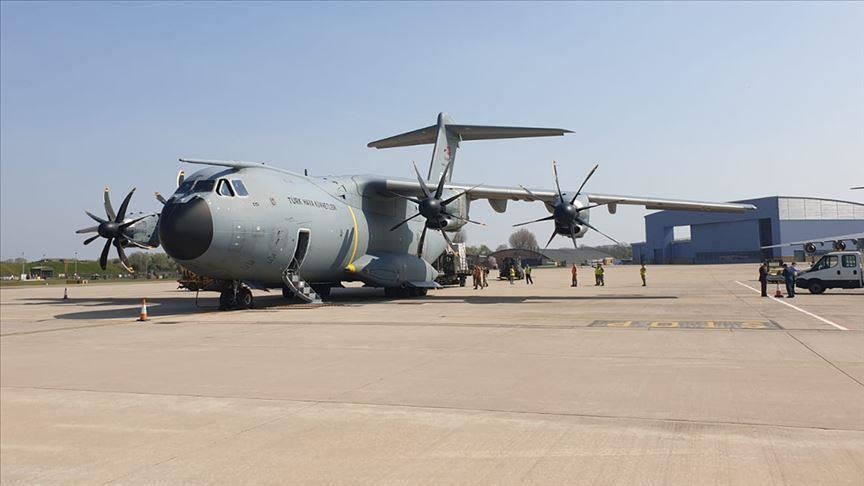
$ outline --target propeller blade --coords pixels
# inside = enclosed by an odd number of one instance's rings
[[[447,249],[452,252],[453,250],[453,244],[449,237],[447,236],[446,232],[442,228],[441,233],[444,238],[447,245]]]
[[[130,273],[134,273],[134,269],[130,267],[128,260],[119,239],[114,239],[114,246],[116,247],[120,260],[121,265]]]
[[[611,201],[609,202],[599,203],[579,208],[576,209],[577,212],[581,212],[579,211],[594,209],[592,208],[603,206],[620,202],[621,201]]]
[[[167,200],[158,192],[156,192],[155,195],[156,199],[162,204],[166,204]]]
[[[395,230],[409,221],[415,218],[420,215],[420,213],[416,213],[416,214],[402,221],[391,228],[390,231],[394,231]]]
[[[571,238],[574,244],[574,249],[578,249],[576,233],[572,224],[570,227],[570,232]]]
[[[153,249],[153,248],[142,244],[130,239],[126,238],[123,240],[125,241],[129,244],[138,248],[149,250]]]
[[[599,164],[598,164],[594,166],[594,167],[589,173],[577,191],[570,203],[572,205],[575,201],[578,196],[588,181],[599,167]]]
[[[127,228],[144,219],[145,219],[151,215],[146,215],[144,216],[143,216],[122,224],[118,227],[122,230]]]
[[[475,189],[481,186],[483,184],[478,184],[462,192],[443,201],[442,200],[442,205],[446,205],[457,199],[462,196],[468,194]]]
[[[556,187],[560,200],[563,201],[563,196],[562,192],[560,188],[558,173],[557,168],[557,163],[554,159],[553,162],[553,172],[555,180],[556,186]]]
[[[85,210],[85,212],[90,218],[99,223],[106,223],[107,221],[97,216],[96,216],[88,211]]]
[[[88,245],[89,244],[95,240],[99,238],[100,234],[99,236],[98,234],[94,236],[89,238],[84,241],[84,245]]]
[[[554,215],[551,215],[546,217],[531,221],[530,221],[512,225],[515,227],[530,224],[538,222],[546,221],[554,219]]]
[[[90,233],[98,231],[99,226],[93,226],[86,228],[77,230],[76,233],[79,234]]]
[[[523,189],[534,201],[539,200],[541,199],[538,197],[531,191],[525,187],[521,185],[518,186]]]
[[[416,198],[390,191],[387,191],[390,195],[404,199],[408,200],[415,203],[416,204],[420,204],[420,200]]]
[[[442,212],[442,214],[448,217],[450,217],[463,221],[470,223],[477,224],[482,226],[486,226],[485,223],[474,221],[457,215],[446,212]]]
[[[440,199],[442,197],[444,186],[446,179],[448,173],[453,162],[452,158],[447,164],[442,172],[436,189],[435,196],[436,199]]]
[[[101,253],[99,261],[100,267],[105,271],[107,267],[107,263],[108,253],[112,242],[112,238],[107,238],[105,244]]]
[[[428,228],[424,225],[420,238],[418,245],[418,257],[422,257],[423,248],[425,240],[426,233]]]
[[[124,199],[114,221],[114,222],[118,223],[122,223],[125,218],[126,211],[129,203],[136,189],[134,187]]]
[[[555,237],[557,233],[557,229],[553,229],[553,230],[552,234],[543,249],[548,248],[548,247],[551,242]]]
[[[104,206],[107,216],[110,221],[114,221],[116,217],[113,207],[111,203],[110,198],[109,188],[106,186],[104,190],[103,196],[104,200]]]
[[[412,162],[413,166],[419,182],[421,186],[421,190],[423,191],[425,197],[430,197],[430,191],[425,181],[421,175],[416,165],[416,163]]]
[[[586,222],[580,218],[576,218],[578,223],[587,227],[607,238],[612,241],[618,245],[622,244],[610,236],[604,233],[592,225]]]

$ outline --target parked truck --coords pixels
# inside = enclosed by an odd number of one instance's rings
[[[862,253],[857,251],[834,251],[826,254],[808,269],[798,273],[796,287],[807,289],[814,294],[820,294],[831,288],[855,289],[864,287],[864,275],[862,265]]]
[[[464,243],[456,243],[436,260],[435,268],[440,272],[435,281],[442,285],[459,285],[464,287],[467,278],[472,272],[468,265],[467,260],[465,245]]]

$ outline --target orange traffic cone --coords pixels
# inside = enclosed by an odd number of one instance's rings
[[[140,311],[140,315],[138,321],[139,321],[143,322],[148,320],[147,312],[146,299],[142,299],[142,303]]]
[[[784,296],[780,289],[779,282],[776,286],[776,290],[774,296],[776,298],[783,298]]]

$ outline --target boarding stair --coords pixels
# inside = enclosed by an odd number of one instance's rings
[[[287,267],[282,273],[282,281],[286,288],[295,296],[302,301],[313,304],[323,304],[322,300],[309,283],[304,280],[290,267]]]

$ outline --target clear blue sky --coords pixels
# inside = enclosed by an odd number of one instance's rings
[[[459,181],[551,187],[551,159],[558,159],[565,186],[575,188],[594,162],[601,166],[588,188],[596,192],[714,200],[726,200],[780,194],[861,199],[847,188],[864,182],[864,3],[452,3],[86,3],[4,3],[0,4],[0,251],[2,258],[80,255],[95,258],[102,245],[83,247],[75,229],[91,225],[83,209],[101,213],[101,188],[110,185],[116,205],[132,186],[139,187],[132,206],[138,210],[157,210],[153,191],[172,192],[179,156],[263,161],[316,174],[370,173],[411,176],[410,161],[428,165],[430,147],[383,150],[366,149],[369,141],[433,123],[440,110],[462,123],[565,127],[576,132],[563,138],[463,143],[454,174]],[[546,215],[540,204],[515,204],[502,216],[477,201],[471,215],[490,226],[468,230],[469,243],[494,246],[505,241],[512,223]],[[623,241],[642,241],[644,209],[622,207],[616,215],[593,211],[591,222]],[[542,241],[550,229],[541,225],[533,229]],[[605,240],[591,235],[583,243],[600,244]]]

